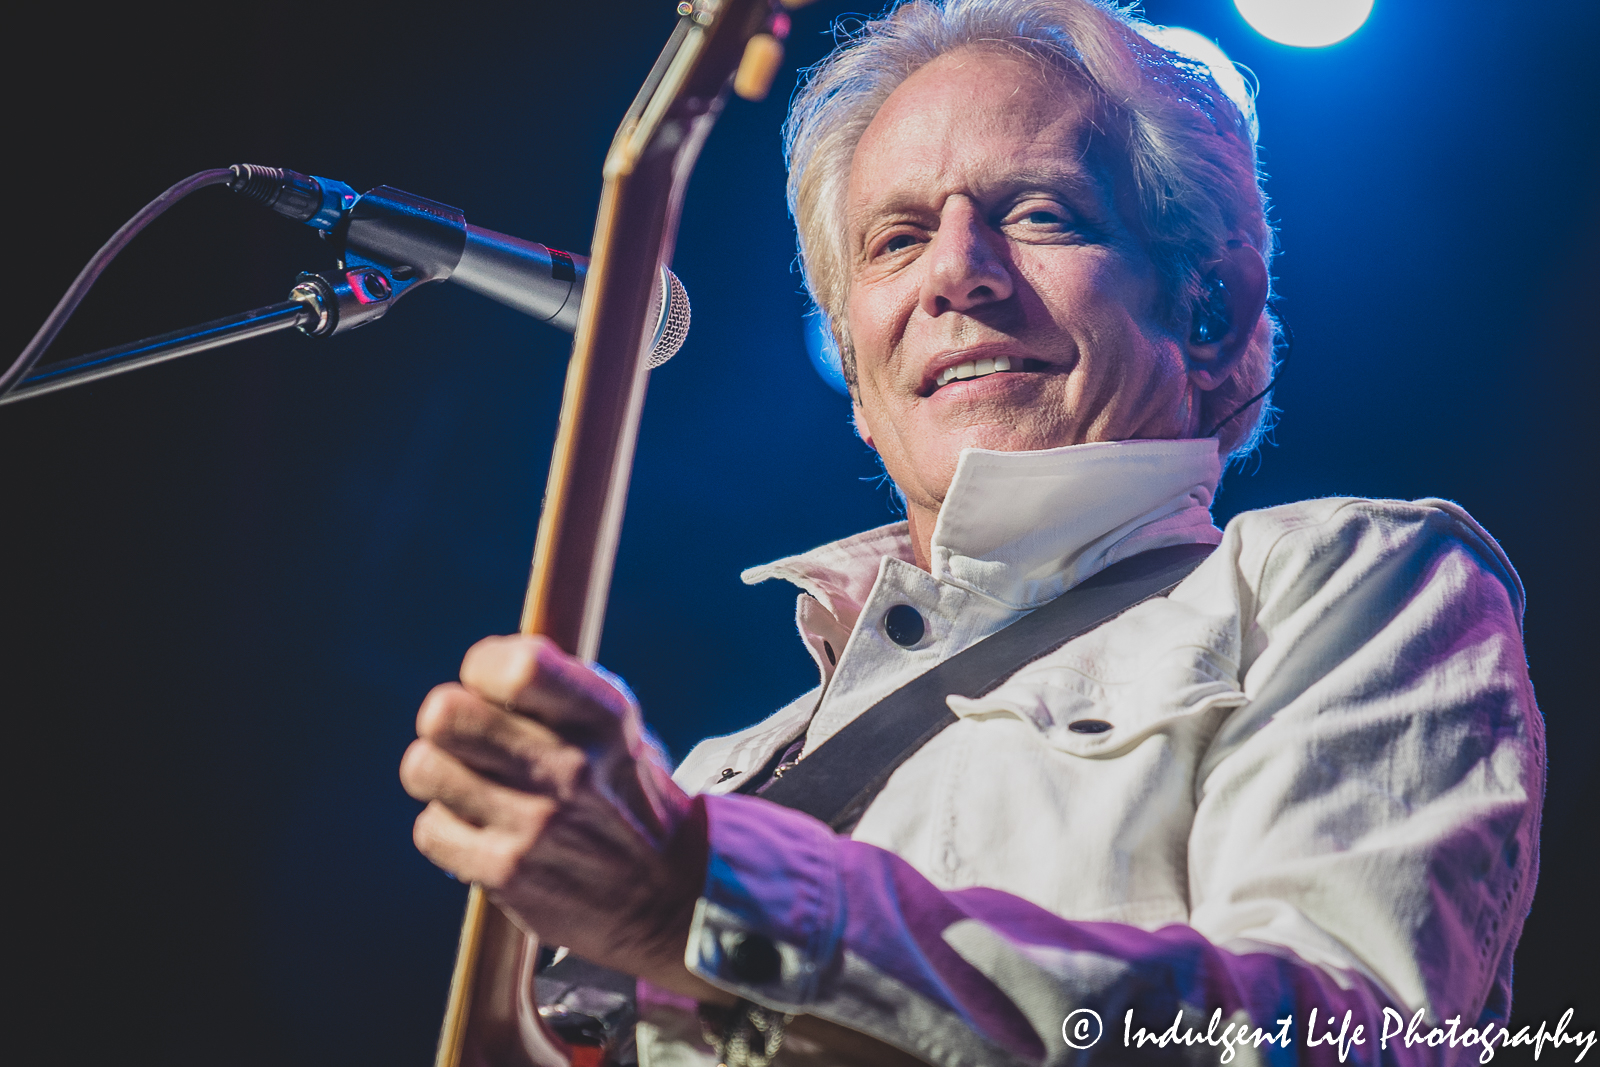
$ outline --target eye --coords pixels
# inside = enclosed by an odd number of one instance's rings
[[[1046,199],[1030,199],[1015,206],[1005,218],[1004,225],[1026,234],[1053,235],[1071,232],[1079,228],[1075,217],[1071,211],[1055,201]]]
[[[917,239],[910,233],[900,233],[889,237],[880,247],[880,253],[889,254],[900,252],[915,245]]]

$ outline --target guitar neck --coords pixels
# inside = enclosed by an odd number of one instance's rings
[[[598,219],[521,623],[521,633],[544,635],[571,654],[593,661],[598,650],[649,369],[647,332],[661,285],[661,267],[670,260],[684,192],[695,161],[751,41],[772,18],[769,0],[701,0],[681,20],[616,134],[607,157]],[[472,886],[435,1067],[537,1067],[529,1056],[525,999],[531,968],[532,943]]]

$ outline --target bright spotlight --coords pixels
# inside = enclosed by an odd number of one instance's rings
[[[1365,22],[1373,7],[1373,0],[1233,0],[1239,12],[1254,29],[1271,40],[1298,47],[1321,47],[1335,43],[1351,35]]]

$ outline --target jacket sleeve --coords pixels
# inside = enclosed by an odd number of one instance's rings
[[[1542,735],[1520,641],[1520,588],[1496,547],[1461,513],[1445,506],[1346,502],[1259,537],[1230,528],[1216,560],[1239,603],[1243,705],[1224,722],[1203,759],[1189,844],[1190,922],[1157,929],[1070,920],[993,889],[940,890],[898,857],[755,797],[703,797],[711,840],[710,866],[686,953],[690,968],[713,984],[773,1009],[814,1015],[854,1028],[936,1064],[1062,1064],[1171,1058],[1211,1062],[1445,1063],[1480,1055],[1482,1042],[1504,1043],[1511,953],[1533,890],[1543,767]],[[1447,1032],[1432,1045],[1422,1040],[1435,1025]]]

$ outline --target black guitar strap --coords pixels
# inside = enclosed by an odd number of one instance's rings
[[[760,794],[762,798],[816,817],[838,830],[851,826],[900,765],[956,719],[944,700],[950,694],[973,698],[986,694],[1023,667],[1106,622],[1146,599],[1167,593],[1194,570],[1215,548],[1208,544],[1185,544],[1150,550],[1115,563],[1045,605],[928,670],[866,710],[779,777],[758,776],[738,791]]]

